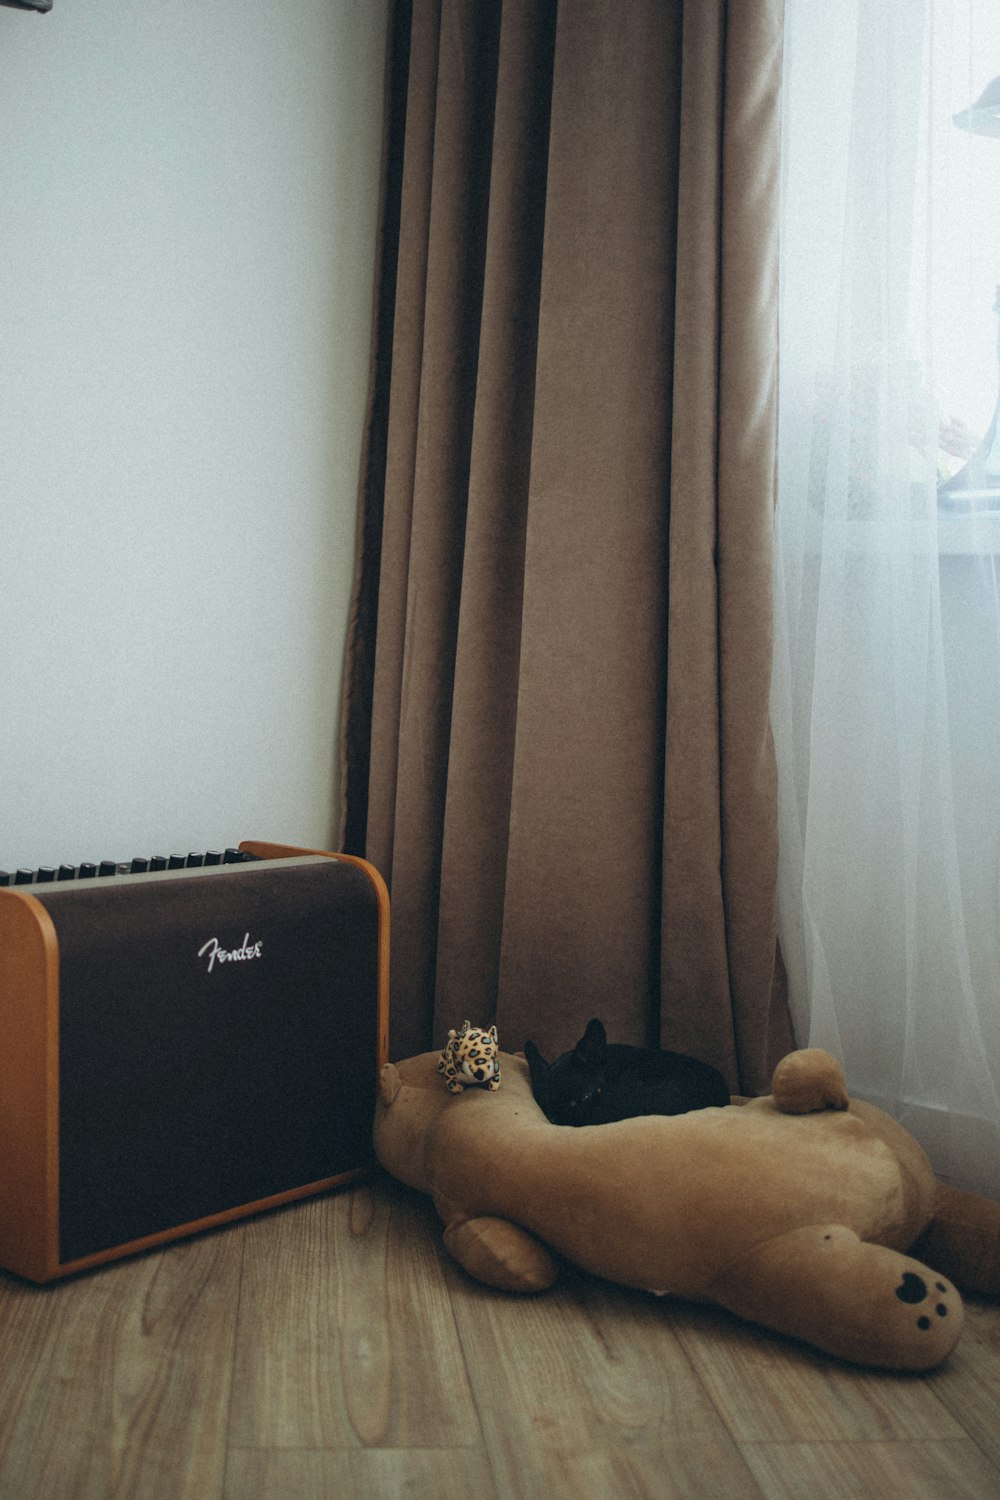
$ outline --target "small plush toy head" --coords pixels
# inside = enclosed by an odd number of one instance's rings
[[[467,1019],[459,1032],[450,1028],[447,1042],[438,1062],[438,1071],[444,1074],[449,1092],[458,1093],[468,1086],[479,1085],[493,1092],[500,1087],[500,1066],[497,1029],[495,1025],[488,1029],[474,1028]]]

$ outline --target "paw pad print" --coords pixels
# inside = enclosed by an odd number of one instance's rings
[[[938,1280],[933,1283],[933,1287],[929,1287],[924,1278],[912,1272],[904,1272],[900,1285],[896,1289],[896,1296],[904,1303],[918,1306],[932,1299],[937,1293],[937,1299],[930,1313],[924,1311],[917,1319],[917,1327],[923,1331],[929,1331],[933,1325],[933,1317],[943,1318],[948,1315],[948,1307],[944,1299],[950,1289],[945,1282]]]

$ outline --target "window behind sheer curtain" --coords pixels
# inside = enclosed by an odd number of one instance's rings
[[[852,1089],[890,1109],[924,1142],[942,1176],[1000,1197],[1000,498],[955,481],[989,433],[998,393],[996,289],[1000,279],[1000,136],[973,134],[955,122],[1000,74],[1000,7],[982,0],[860,0],[829,6],[786,0],[785,34],[776,651],[772,709],[780,779],[780,923],[798,1042],[828,1046],[843,1057]]]

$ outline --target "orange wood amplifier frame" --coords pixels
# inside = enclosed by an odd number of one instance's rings
[[[64,1081],[60,1076],[61,958],[58,926],[40,896],[27,887],[0,889],[0,1267],[37,1282],[46,1282],[356,1180],[372,1168],[370,1155],[329,1176],[288,1185],[251,1201],[227,1204],[184,1221],[161,1225],[151,1232],[68,1257],[60,1244],[61,1184],[61,1097]],[[358,857],[247,840],[239,848],[259,861],[293,860],[312,855],[358,868],[370,883],[377,906],[375,920],[377,955],[370,961],[377,978],[371,998],[374,1055],[351,1060],[359,1076],[369,1075],[373,1105],[378,1073],[388,1054],[389,899],[384,881],[372,866]]]

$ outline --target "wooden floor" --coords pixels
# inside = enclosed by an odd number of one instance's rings
[[[959,1500],[1000,1496],[1000,1306],[974,1303],[962,1341],[946,1367],[927,1377],[897,1377],[858,1371],[708,1310],[654,1299],[568,1272],[557,1289],[536,1298],[509,1297],[469,1282],[440,1249],[438,1224],[425,1200],[380,1177],[366,1184],[42,1290],[0,1275],[0,1500],[301,1500],[402,1495],[440,1500],[586,1500],[774,1497],[778,1500]]]

